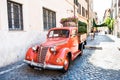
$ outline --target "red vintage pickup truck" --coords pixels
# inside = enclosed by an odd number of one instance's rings
[[[86,43],[86,39],[87,35],[85,34],[80,35],[79,36],[77,27],[62,27],[60,28],[53,28],[49,30],[47,36],[47,40],[43,43],[39,44],[28,49],[28,52],[27,50],[26,55],[24,61],[25,62],[30,66],[37,67],[45,69],[54,69],[63,70],[61,71],[66,72],[68,69],[71,61],[75,59],[78,55],[82,55],[83,50],[84,46]]]

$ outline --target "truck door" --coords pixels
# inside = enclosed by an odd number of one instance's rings
[[[74,55],[75,55],[78,50],[78,41],[77,30],[76,29],[72,30],[71,34],[72,32],[71,37],[71,43],[70,41],[71,46],[71,50]]]

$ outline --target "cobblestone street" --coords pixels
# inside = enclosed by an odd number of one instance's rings
[[[105,68],[98,65],[96,65],[95,66],[94,61],[89,61],[94,58],[95,59],[96,57],[91,56],[94,55],[96,51],[101,53],[102,54],[103,54],[101,49],[93,49],[87,48],[83,50],[85,51],[84,52],[82,56],[81,57],[77,57],[77,59],[72,62],[68,71],[69,72],[64,73],[64,74],[59,71],[49,70],[44,70],[32,69],[27,66],[28,65],[22,62],[22,61],[15,64],[16,65],[11,65],[4,68],[0,68],[0,80],[120,80],[120,69]],[[89,36],[87,42],[87,45],[100,45],[101,42],[113,42],[114,44],[114,41],[110,39],[110,38],[105,35],[96,35],[94,40],[91,40]],[[22,64],[23,65],[18,68],[15,68],[12,70],[4,72],[4,74],[2,74],[2,72],[8,69],[10,69],[15,66],[20,65]],[[114,54],[109,56],[108,55],[106,56],[110,57],[114,55]],[[112,65],[112,67],[115,67],[116,65]],[[96,55],[99,56],[100,56],[100,53],[98,54]],[[118,65],[120,65],[119,60],[118,63],[119,63]],[[118,56],[117,58],[119,58]],[[101,62],[100,64],[102,64]],[[102,58],[101,59],[102,61]]]

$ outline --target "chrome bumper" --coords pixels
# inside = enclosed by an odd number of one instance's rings
[[[36,63],[32,61],[24,60],[24,62],[33,66],[42,68],[47,69],[63,69],[63,66],[54,65],[48,64],[46,64]]]

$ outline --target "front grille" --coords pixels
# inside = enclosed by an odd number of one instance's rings
[[[43,64],[45,60],[46,55],[47,53],[48,47],[40,47],[40,50],[38,54],[38,62]]]

